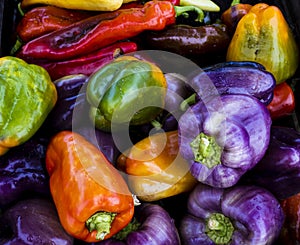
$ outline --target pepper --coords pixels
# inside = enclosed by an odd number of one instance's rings
[[[180,224],[179,231],[184,243],[188,245],[197,244],[209,245],[218,244],[273,244],[278,237],[284,221],[284,214],[279,202],[270,192],[263,188],[251,185],[237,185],[226,189],[210,187],[199,183],[189,195],[187,203],[187,212],[182,219]]]
[[[133,193],[137,196],[139,200],[150,202],[155,201],[189,191],[194,187],[197,182],[190,172],[188,162],[183,159],[179,154],[178,139],[178,131],[162,132],[149,136],[135,144],[130,150],[118,158],[118,165],[127,174],[128,184]]]
[[[62,28],[89,17],[93,14],[86,11],[82,11],[72,10],[60,8],[55,6],[45,5],[46,6],[41,6],[33,8],[28,11],[23,15],[16,28],[16,33],[17,31],[18,36],[23,42],[27,42],[35,38],[39,37],[43,35]]]
[[[294,93],[290,85],[286,82],[282,82],[282,83],[276,85],[274,89],[274,94],[273,98],[271,102],[267,107],[270,113],[272,120],[274,120],[290,115],[294,112],[295,108],[295,98]]]
[[[40,198],[34,197],[36,198],[28,198],[17,202],[6,210],[0,215],[1,219],[0,228],[0,242],[2,245],[17,244],[22,244],[26,245],[33,244],[57,244],[72,245],[74,241],[73,237],[72,237],[66,233],[61,225],[53,202],[49,199]]]
[[[145,40],[149,48],[168,51],[184,56],[191,57],[196,57],[200,55],[207,54],[212,54],[221,53],[226,51],[231,39],[228,31],[226,26],[222,24],[210,24],[199,26],[193,26],[182,24],[171,25],[167,27],[160,31],[150,31],[145,34]]]
[[[1,117],[0,126],[0,156],[7,152],[11,148],[17,146],[25,142],[33,136],[41,126],[49,113],[54,106],[57,100],[57,94],[55,86],[52,82],[50,77],[46,70],[40,66],[29,64],[18,58],[10,56],[0,57],[0,85],[1,89],[0,102],[0,113]]]
[[[60,61],[41,62],[38,60],[31,60],[30,62],[41,66],[47,70],[53,80],[55,80],[65,76],[77,74],[83,74],[89,76],[97,70],[114,59],[121,55],[133,52],[137,50],[137,45],[133,42],[117,42],[107,46],[96,51],[73,59]]]
[[[256,184],[265,188],[272,192],[278,199],[285,199],[300,192],[299,179],[300,181],[300,133],[293,128],[282,126],[277,126],[273,125],[271,129],[270,143],[264,157],[257,163],[258,164],[243,177],[244,181]]]
[[[63,60],[72,58],[76,56],[80,56],[94,51],[121,40],[127,39],[135,36],[146,30],[161,30],[171,24],[175,23],[176,17],[182,15],[187,15],[189,11],[197,11],[196,19],[200,21],[204,18],[202,9],[191,6],[173,6],[169,1],[149,1],[142,7],[127,9],[122,9],[107,13],[107,18],[104,22],[102,14],[91,17],[75,23],[74,24],[33,40],[25,44],[21,49],[17,55],[25,59],[31,58],[55,60]]]
[[[300,242],[300,228],[298,224],[299,224],[300,201],[300,193],[298,193],[290,197],[280,201],[281,206],[285,215],[285,220],[278,240],[280,244],[290,245],[294,245]]]
[[[147,203],[142,203],[141,205],[136,207],[135,216],[130,224],[129,224],[112,238],[103,241],[95,244],[100,245],[136,245],[140,244],[149,245],[155,244],[174,245],[180,245],[181,243],[178,231],[173,219],[165,209],[157,204]]]
[[[201,182],[216,187],[225,188],[235,185],[241,177],[261,160],[267,150],[270,138],[271,119],[269,113],[264,104],[252,96],[243,94],[227,94],[213,97],[203,101],[200,101],[188,108],[180,118],[178,127],[180,147],[180,153],[184,159],[188,160],[191,166],[190,170],[193,176]]]
[[[123,3],[126,3],[134,0],[103,0],[92,0],[88,2],[84,1],[73,1],[67,2],[63,0],[22,0],[21,3],[21,7],[25,9],[31,7],[35,5],[51,5],[63,8],[70,9],[84,10],[95,11],[113,11],[119,9]]]
[[[62,225],[69,234],[78,239],[89,242],[94,242],[108,238],[112,236],[127,225],[132,219],[134,212],[134,203],[132,195],[129,191],[126,183],[121,175],[106,158],[101,151],[79,134],[69,131],[61,131],[52,138],[48,146],[46,154],[46,167],[50,177],[50,190]]]
[[[86,95],[87,95],[87,99],[91,106],[91,109],[96,108],[104,118],[114,126],[114,125],[125,124],[129,123],[133,125],[138,125],[146,123],[155,118],[161,111],[164,106],[164,102],[167,84],[164,75],[158,66],[150,62],[138,59],[132,56],[121,56],[103,67],[96,72],[89,78]],[[95,121],[94,117],[91,121]]]
[[[239,21],[245,14],[247,14],[252,7],[252,5],[247,3],[241,3],[240,0],[233,0],[230,7],[224,11],[221,15],[221,20],[229,29],[233,34]]]
[[[266,69],[274,75],[277,83],[280,83],[292,77],[296,72],[299,62],[299,52],[295,38],[281,11],[278,7],[262,3],[258,3],[251,8],[249,12],[240,19],[227,51],[226,61],[241,61],[245,60],[250,61],[255,61],[264,65]],[[281,34],[285,32],[285,36]]]
[[[13,203],[23,198],[27,195],[32,193],[50,197],[49,185],[48,184],[49,179],[44,164],[46,149],[48,142],[48,137],[37,134],[36,135],[23,144],[12,149],[7,153],[0,157],[0,208],[5,207],[6,208]]]

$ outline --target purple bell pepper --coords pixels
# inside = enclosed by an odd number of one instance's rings
[[[4,211],[1,217],[0,228],[0,244],[5,245],[25,245],[40,244],[63,245],[72,245],[74,239],[64,231],[57,214],[55,206],[50,199],[35,198],[33,199],[25,199],[18,202]]]
[[[238,182],[242,175],[255,166],[264,155],[268,147],[270,136],[270,129],[272,121],[269,113],[265,105],[252,96],[239,94],[233,94],[231,95],[223,95],[213,98],[205,103],[200,101],[190,107],[180,118],[178,128],[179,135],[180,153],[190,164],[190,170],[193,176],[201,182],[216,187],[224,188],[232,186]]]
[[[137,206],[136,209],[135,219],[126,227],[122,230],[113,238],[108,239],[94,244],[95,245],[154,245],[180,245],[181,243],[178,231],[175,225],[174,221],[166,210],[157,204],[148,203],[144,203],[140,205],[142,206]]]
[[[279,199],[285,199],[294,195],[300,192],[300,133],[293,128],[281,126],[272,126],[271,133],[270,143],[264,156],[253,169],[248,172],[243,178],[247,183],[253,183],[269,190]]]
[[[188,199],[187,212],[181,220],[179,231],[185,245],[210,245],[219,244],[240,245],[244,244],[253,245],[268,245],[273,244],[279,235],[284,221],[284,214],[279,202],[270,192],[263,188],[251,185],[237,185],[226,189],[213,187],[199,183],[191,193]]]
[[[32,193],[50,196],[47,172],[44,167],[44,162],[46,149],[48,142],[48,138],[40,137],[36,135],[25,143],[13,149],[6,154],[0,157],[0,207],[4,207],[29,194],[34,194]]]

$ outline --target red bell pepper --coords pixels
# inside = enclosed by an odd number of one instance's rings
[[[284,83],[277,84],[274,89],[274,96],[271,102],[267,107],[271,115],[272,120],[273,120],[284,117],[289,115],[294,111],[295,107],[295,99],[293,90],[287,82],[282,82]]]

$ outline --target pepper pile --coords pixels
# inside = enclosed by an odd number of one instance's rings
[[[23,0],[20,4],[21,15],[15,29],[18,39],[10,56],[0,57],[0,90],[2,102],[0,109],[0,244],[73,244],[77,245],[134,244],[292,244],[299,240],[296,214],[299,209],[300,177],[300,132],[296,120],[298,105],[296,94],[298,75],[299,51],[295,37],[280,8],[267,3],[247,4],[236,0],[225,5],[207,0],[199,2],[195,0],[111,1],[68,2],[59,0]]]

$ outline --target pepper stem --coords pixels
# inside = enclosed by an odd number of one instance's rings
[[[220,11],[220,7],[217,4],[210,0],[180,0],[180,6],[193,6],[201,9],[202,10],[212,12],[218,12]]]
[[[211,240],[216,244],[228,244],[230,241],[232,237],[233,231],[234,233],[234,227],[232,223],[229,218],[224,215],[220,213],[213,213],[209,218],[207,221],[206,226],[206,233]]]
[[[240,4],[240,0],[234,0],[231,2],[231,6],[233,6],[239,4]]]
[[[97,212],[89,218],[86,222],[86,226],[90,233],[91,232],[95,230],[97,231],[96,238],[96,239],[101,240],[103,240],[106,235],[110,233],[110,231],[111,225],[116,215],[116,213],[102,212]]]
[[[194,154],[194,160],[208,167],[209,168],[211,168],[221,163],[221,157],[222,149],[217,143],[214,137],[206,135],[202,132],[190,143],[190,145]]]
[[[196,17],[195,21],[203,22],[205,16],[204,12],[200,8],[193,6],[174,6],[175,11],[176,13],[176,17],[181,16],[182,16],[186,18],[190,17],[188,12],[192,11],[197,13],[197,17]]]

